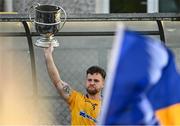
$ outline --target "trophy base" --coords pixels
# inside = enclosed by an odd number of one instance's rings
[[[41,38],[37,40],[34,44],[36,46],[44,48],[48,48],[51,44],[53,47],[58,47],[59,46],[59,42],[54,38],[48,39],[50,38]]]

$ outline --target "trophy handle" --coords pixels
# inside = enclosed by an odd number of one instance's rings
[[[66,12],[60,5],[59,8],[63,11],[64,15],[64,18],[63,23],[60,27],[59,30],[61,30],[66,22],[67,16]]]
[[[31,6],[28,11],[29,18],[31,23],[33,24],[34,22],[34,20],[32,20],[32,16],[31,18],[32,12],[33,12],[35,7],[40,6],[39,2],[38,4],[37,2],[36,4]]]

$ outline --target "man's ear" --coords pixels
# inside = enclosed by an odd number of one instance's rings
[[[101,89],[102,91],[104,89],[104,85]]]
[[[102,90],[104,87],[105,81],[104,83],[103,81]]]
[[[106,80],[104,78],[103,83],[103,87],[104,87]]]

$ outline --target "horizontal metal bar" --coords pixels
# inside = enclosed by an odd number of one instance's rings
[[[80,14],[68,15],[67,20],[68,21],[154,21],[158,20],[165,21],[180,21],[180,13],[112,13],[114,14],[110,13],[112,14]],[[28,14],[0,14],[0,22],[15,22],[26,21],[30,21],[29,16]],[[32,15],[32,19],[34,19],[33,17]]]
[[[104,31],[100,32],[59,32],[56,34],[54,35],[57,36],[111,36],[115,35],[115,32],[111,31],[102,32]],[[5,32],[0,32],[0,37],[24,37],[26,36],[25,32],[9,32],[3,33]],[[159,31],[136,31],[137,33],[145,35],[158,35],[160,34]],[[36,32],[32,32],[31,35],[32,36],[41,36]]]

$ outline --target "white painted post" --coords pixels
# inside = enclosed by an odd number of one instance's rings
[[[147,13],[158,13],[159,11],[159,0],[147,0]]]
[[[96,9],[95,7],[96,11],[94,12],[99,13],[109,13],[110,9],[109,11],[110,6],[109,8],[110,5],[109,2],[111,0],[96,0]]]
[[[12,12],[13,10],[13,0],[4,0],[4,11],[8,12]]]

